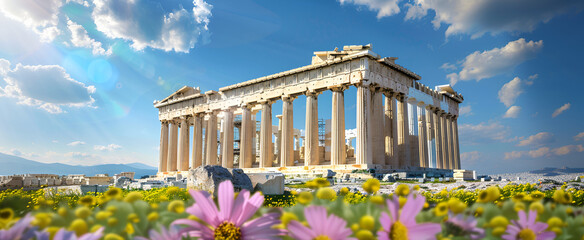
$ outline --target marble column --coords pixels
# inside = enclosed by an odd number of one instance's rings
[[[397,123],[397,107],[395,99],[395,94],[391,92],[386,92],[385,95],[384,128],[384,133],[385,153],[386,157],[385,160],[385,164],[391,166],[394,170],[399,164],[397,155],[398,151]]]
[[[427,142],[426,147],[427,145],[428,161],[428,167],[432,168],[436,168],[436,166],[434,162],[434,153],[432,143],[433,138],[434,140],[434,130],[433,117],[433,113],[430,106],[425,107],[426,125],[426,138]]]
[[[273,158],[274,156],[272,150],[273,150],[272,137],[272,116],[271,107],[272,101],[261,101],[262,110],[261,117],[260,140],[260,168],[268,167],[272,167]]]
[[[255,127],[252,123],[250,106],[246,105],[242,105],[242,120],[240,140],[240,149],[239,168],[251,168],[253,161],[252,157],[253,155],[252,149],[254,144],[253,144],[253,138]]]
[[[305,166],[314,165],[320,165],[319,156],[318,121],[318,92],[306,92],[306,106],[305,137],[306,141],[305,146]]]
[[[453,137],[451,115],[448,115],[446,118],[446,124],[448,151],[448,163],[449,169],[454,169],[454,158]]]
[[[409,135],[407,138],[409,142],[409,146],[410,158],[406,162],[406,166],[419,167],[420,160],[419,151],[419,146],[418,137],[416,133],[418,131],[417,102],[411,100],[408,104],[408,114],[409,120],[408,118],[409,128]]]
[[[332,88],[332,99],[331,140],[331,165],[337,165],[346,163],[345,139],[345,123],[344,100],[344,92],[345,88],[341,87]]]
[[[250,110],[251,114],[251,121],[250,126],[251,130],[250,134],[252,134],[252,159],[251,163],[252,165],[256,162],[259,150],[257,149],[259,145],[259,134],[257,131],[257,127],[256,116],[257,112],[255,112],[252,110]]]
[[[357,131],[356,154],[356,164],[366,164],[371,165],[373,164],[372,153],[371,116],[370,117],[371,99],[371,91],[369,87],[362,84],[358,84],[357,87]]]
[[[281,141],[280,153],[281,152],[280,158],[281,162],[281,166],[294,166],[294,144],[293,112],[293,101],[295,97],[289,96],[282,96],[282,116]]]
[[[161,121],[161,132],[159,156],[159,166],[158,171],[161,172],[166,172],[167,170],[168,149],[169,131],[169,129],[168,122],[164,121]]]
[[[180,120],[180,131],[178,151],[178,171],[188,171],[189,165],[189,125],[186,117],[181,117]]]
[[[221,152],[222,160],[222,166],[225,168],[233,168],[234,162],[234,156],[233,152],[234,144],[234,132],[233,113],[233,109],[224,109],[223,112],[223,126],[222,124],[223,130],[223,142],[221,143],[222,149],[222,154]]]
[[[418,124],[419,156],[420,161],[419,163],[420,167],[424,167],[425,168],[429,167],[428,160],[427,138],[426,131],[426,118],[424,109],[425,109],[423,104],[417,106],[418,116]]]
[[[440,169],[444,169],[443,160],[442,145],[442,133],[441,114],[438,109],[437,111],[433,113],[434,127],[435,146],[436,150],[436,168]]]
[[[169,142],[168,150],[167,163],[167,168],[166,170],[170,172],[173,171],[177,171],[177,147],[178,129],[177,122],[175,121],[170,121]]]
[[[193,147],[192,158],[192,168],[194,169],[202,165],[202,153],[203,143],[202,126],[202,122],[203,120],[201,115],[199,114],[194,114],[193,117],[193,142],[192,149]]]
[[[282,142],[281,138],[282,134],[282,115],[276,115],[276,117],[278,120],[278,129],[277,133],[274,134],[274,137],[275,141],[273,145],[274,152],[272,153],[274,154],[276,158],[276,162],[278,165],[279,166],[285,166],[281,164],[281,148]]]
[[[217,118],[216,114],[212,111],[211,111],[209,112],[208,113],[209,119],[207,120],[206,137],[206,164],[209,165],[218,165],[217,160],[217,124]]]
[[[408,139],[409,135],[409,126],[408,121],[409,117],[408,116],[407,97],[401,94],[397,99],[397,119],[398,151],[398,168],[402,169],[409,165],[407,163],[410,158],[409,143]]]
[[[370,114],[371,118],[370,123],[371,123],[370,127],[372,130],[370,131],[371,135],[372,145],[372,158],[373,164],[381,165],[381,166],[385,165],[385,154],[384,131],[384,116],[383,97],[383,93],[379,91],[379,88],[375,87],[370,87],[371,93],[371,103]]]
[[[460,152],[459,145],[458,132],[457,117],[459,116],[455,116],[452,121],[453,137],[453,141],[455,161],[455,169],[461,169]]]
[[[446,113],[442,113],[440,116],[441,120],[441,128],[442,156],[442,160],[443,168],[446,169],[450,169],[449,162],[449,155],[448,136],[447,129],[446,125],[447,125],[446,117]]]

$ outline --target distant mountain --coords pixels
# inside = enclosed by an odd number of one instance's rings
[[[157,170],[159,168],[152,166],[141,163],[139,163],[135,162],[137,163],[133,163],[125,164],[125,165],[136,168],[141,169],[153,170]]]
[[[565,167],[559,168],[547,167],[542,169],[530,171],[530,173],[535,174],[543,174],[547,176],[551,176],[560,175],[564,173],[580,173],[584,172],[584,168],[573,168]]]
[[[145,175],[154,175],[158,172],[156,168],[141,163],[121,164],[106,164],[90,166],[70,165],[58,163],[43,163],[30,160],[15,156],[0,153],[0,175],[27,174],[56,174],[60,175],[77,174],[84,174],[88,176],[93,176],[97,174],[106,174],[112,176],[121,172],[135,172],[135,179]]]

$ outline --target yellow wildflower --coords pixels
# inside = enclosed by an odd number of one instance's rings
[[[309,192],[300,192],[297,197],[297,201],[302,204],[305,205],[309,204],[312,200],[313,199],[313,195]]]
[[[360,228],[365,229],[372,231],[374,230],[375,224],[375,220],[372,216],[368,215],[362,216],[359,222]]]
[[[183,213],[185,210],[184,202],[181,200],[175,200],[171,202],[170,202],[167,208],[167,210],[172,212],[179,213]]]
[[[125,202],[129,202],[132,203],[138,200],[139,200],[143,199],[143,195],[139,192],[136,192],[136,191],[128,194],[124,199]]]
[[[124,238],[114,233],[109,233],[105,235],[104,240],[123,240]]]
[[[81,219],[75,219],[70,225],[68,230],[70,231],[74,231],[78,237],[88,232],[88,226],[85,220]]]
[[[75,211],[75,213],[76,217],[85,219],[86,218],[90,216],[92,212],[88,207],[82,206],[84,207],[78,207]]]
[[[437,216],[443,216],[447,214],[448,212],[448,204],[445,202],[439,202],[434,209],[434,214]]]
[[[378,179],[374,178],[370,178],[364,183],[363,183],[362,187],[367,193],[372,194],[377,192],[380,188],[380,183]]]
[[[409,194],[410,190],[408,186],[404,184],[401,184],[397,186],[395,193],[400,196],[405,196]]]
[[[319,199],[332,200],[335,198],[336,198],[336,193],[332,188],[326,187],[325,188],[321,188],[318,190],[317,191],[316,195]]]
[[[79,204],[81,205],[88,206],[92,206],[96,204],[97,200],[94,196],[88,195],[81,197],[78,201]]]
[[[375,238],[373,234],[370,230],[362,229],[355,234],[358,240],[374,240]]]

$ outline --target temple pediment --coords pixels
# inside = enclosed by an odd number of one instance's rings
[[[159,105],[161,104],[173,102],[178,100],[182,100],[188,97],[195,95],[201,95],[199,87],[194,88],[189,86],[184,86],[178,90],[164,99],[160,101],[154,101],[154,105]]]

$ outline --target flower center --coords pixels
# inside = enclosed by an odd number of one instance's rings
[[[518,233],[517,238],[523,240],[535,240],[536,238],[536,234],[530,229],[526,228],[524,229],[523,229]]]
[[[238,240],[242,239],[241,228],[237,227],[232,223],[228,222],[224,222],[218,226],[214,231],[214,239],[217,240],[229,240],[233,239],[234,240]]]
[[[316,237],[312,240],[331,240],[328,236],[322,235],[320,235]]]
[[[397,221],[391,226],[389,234],[390,239],[395,240],[408,240],[408,231],[407,227],[400,222],[401,221]]]

